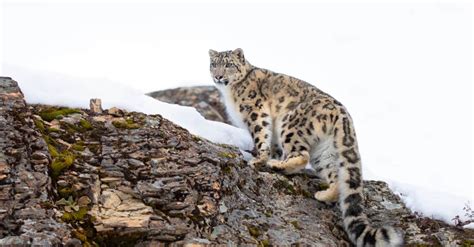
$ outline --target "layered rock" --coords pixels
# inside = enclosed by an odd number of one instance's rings
[[[0,246],[28,246],[32,245],[43,246],[49,246],[75,242],[70,240],[70,227],[55,217],[55,210],[51,207],[52,199],[52,186],[48,171],[51,159],[47,146],[40,132],[36,129],[33,116],[26,105],[17,83],[9,78],[1,77],[0,82]]]
[[[327,186],[316,178],[306,175],[284,176],[274,172],[260,172],[248,166],[239,151],[234,147],[216,144],[191,134],[186,130],[159,116],[125,111],[115,108],[99,111],[38,105],[26,105],[16,82],[2,77],[0,91],[0,246],[56,245],[145,246],[173,243],[177,244],[276,245],[306,244],[317,246],[350,246],[341,225],[341,218],[337,205],[326,205],[313,199],[311,195]],[[474,236],[473,231],[450,226],[444,223],[412,214],[404,205],[398,196],[393,194],[384,182],[366,181],[365,188],[367,213],[375,225],[390,223],[405,229],[408,244],[448,245],[467,244]],[[181,96],[197,100],[214,99],[201,88],[193,93],[190,87]],[[189,100],[188,104],[194,105],[193,100]]]
[[[227,117],[224,106],[221,102],[219,93],[217,89],[213,86],[198,86],[194,87],[185,87],[165,90],[152,92],[148,94],[149,96],[164,102],[194,107],[199,112],[207,119],[215,121],[218,121],[230,124],[230,122]]]
[[[396,195],[391,191],[386,183],[379,181],[365,181],[364,186],[364,191],[366,198],[365,205],[367,214],[374,223],[379,224],[384,222],[393,223],[401,228],[405,231],[407,244],[415,246],[422,245],[433,245],[450,246],[463,245],[467,246],[474,245],[474,231],[470,229],[464,229],[461,227],[455,227],[434,219],[426,217],[417,212],[411,212],[404,204],[398,195]],[[228,123],[230,122],[225,113],[224,106],[219,98],[219,92],[214,86],[200,86],[198,87],[188,87],[171,89],[149,93],[148,95],[160,101],[194,107],[207,119]],[[219,112],[219,117],[214,116],[216,111]],[[275,173],[271,176],[277,176]],[[339,216],[339,212],[335,211]],[[336,223],[340,227],[340,223]]]

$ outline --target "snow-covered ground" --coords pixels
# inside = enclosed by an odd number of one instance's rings
[[[187,129],[192,133],[206,138],[211,141],[238,146],[241,150],[252,150],[253,146],[252,139],[247,131],[219,122],[205,120],[194,108],[181,106],[158,101],[130,87],[104,79],[96,78],[85,78],[68,76],[57,73],[41,71],[37,71],[9,65],[4,65],[4,70],[6,74],[17,80],[27,102],[32,104],[36,103],[83,108],[88,108],[90,98],[100,98],[105,109],[113,107],[117,107],[131,111],[142,112],[148,114],[159,114]]]
[[[105,107],[116,106],[147,113],[159,113],[195,133],[214,141],[235,144],[242,148],[252,146],[248,133],[230,126],[204,120],[195,110],[158,102],[142,95],[146,92],[173,87],[210,84],[207,52],[209,48],[220,50],[242,47],[249,61],[258,66],[293,75],[310,82],[334,96],[347,106],[355,122],[366,179],[379,179],[389,182],[392,188],[400,193],[409,207],[424,214],[450,222],[455,215],[464,216],[463,207],[468,201],[474,203],[472,144],[472,7],[468,4],[451,3],[385,4],[343,4],[321,3],[317,4],[255,3],[212,4],[136,3],[35,4],[19,5],[12,1],[3,4],[3,75],[13,76],[19,82],[28,102],[65,105],[75,107],[88,107],[89,98],[102,98]],[[21,68],[4,66],[8,62]]]

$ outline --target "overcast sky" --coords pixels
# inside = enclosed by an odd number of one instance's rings
[[[79,76],[108,78],[130,86],[143,92],[186,85],[212,84],[208,69],[208,49],[225,50],[241,47],[249,61],[255,65],[295,76],[311,83],[334,96],[346,105],[354,119],[362,153],[363,163],[370,167],[365,176],[384,177],[402,182],[432,186],[460,195],[473,195],[472,124],[472,8],[466,4],[432,3],[408,4],[331,4],[327,3],[311,4],[298,3],[260,4],[247,3],[239,4],[190,4],[152,3],[16,4],[11,1],[3,4],[3,63]]]

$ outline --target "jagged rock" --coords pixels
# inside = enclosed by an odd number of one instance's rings
[[[223,122],[230,124],[230,122],[227,118],[225,111],[225,107],[221,104],[220,100],[220,96],[218,91],[215,87],[211,86],[198,86],[196,87],[185,87],[152,92],[148,94],[149,96],[164,102],[182,105],[185,106],[191,106],[197,109],[206,119]]]
[[[8,79],[3,79],[0,89],[0,177],[0,202],[0,245],[61,245],[72,246],[97,244],[103,246],[154,246],[169,243],[192,246],[211,244],[242,245],[283,245],[300,244],[316,246],[350,246],[341,225],[341,217],[337,206],[320,203],[311,197],[325,186],[317,179],[307,175],[284,176],[275,172],[260,172],[247,165],[239,151],[234,147],[216,144],[192,135],[188,131],[157,115],[149,115],[133,112],[125,112],[119,116],[110,112],[96,113],[86,110],[66,110],[61,108],[38,105],[27,106],[16,83]],[[365,188],[367,213],[376,226],[385,223],[395,224],[405,230],[408,244],[449,245],[464,244],[474,236],[473,230],[456,228],[441,222],[414,215],[407,209],[398,196],[394,195],[383,182],[365,181]],[[53,112],[58,109],[62,116],[49,114],[45,120],[40,117],[44,111]],[[49,123],[57,120],[59,124],[53,129]],[[206,95],[193,97],[204,101]],[[36,165],[33,161],[43,161]]]
[[[412,212],[407,208],[397,195],[392,192],[386,183],[379,181],[365,181],[365,185],[364,192],[366,196],[366,212],[375,224],[386,222],[400,226],[406,233],[407,244],[415,246],[427,244],[432,245],[454,246],[462,244],[467,246],[474,245],[474,232],[469,229],[456,228],[440,221],[431,219]],[[197,87],[190,87],[171,89],[149,93],[148,95],[154,98],[165,102],[194,107],[207,119],[229,123],[224,106],[219,98],[219,92],[215,87],[209,86],[199,86]],[[281,233],[282,239],[287,239],[288,233]],[[271,234],[276,237],[280,235]],[[336,210],[335,214],[340,215]],[[270,176],[278,176],[274,174]],[[215,112],[218,112],[217,117]]]
[[[54,217],[55,213],[49,206],[53,197],[51,193],[52,186],[48,171],[51,158],[46,144],[41,134],[36,128],[33,115],[26,105],[17,83],[9,78],[1,77],[0,82],[0,246],[28,246],[32,245],[51,246],[59,245],[72,238],[71,233],[72,228]]]
[[[123,117],[124,115],[124,111],[115,107],[113,107],[107,110],[108,114],[109,114],[115,117]]]
[[[90,108],[91,112],[96,113],[102,113],[103,109],[102,108],[102,104],[101,99],[95,98],[94,99],[90,99]]]

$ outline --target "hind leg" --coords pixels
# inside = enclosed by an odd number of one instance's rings
[[[336,184],[338,183],[332,182],[334,183],[330,183],[328,188],[325,190],[316,192],[314,196],[318,201],[327,202],[335,202],[338,200],[339,196],[339,186]]]
[[[277,159],[275,160],[281,159],[283,152],[279,145],[275,143],[272,144],[271,155],[271,159]]]
[[[328,159],[317,167],[316,170],[319,176],[325,179],[328,184],[328,188],[324,190],[316,192],[314,196],[317,200],[325,202],[336,202],[339,197],[339,191],[338,180],[337,167],[330,156]]]

